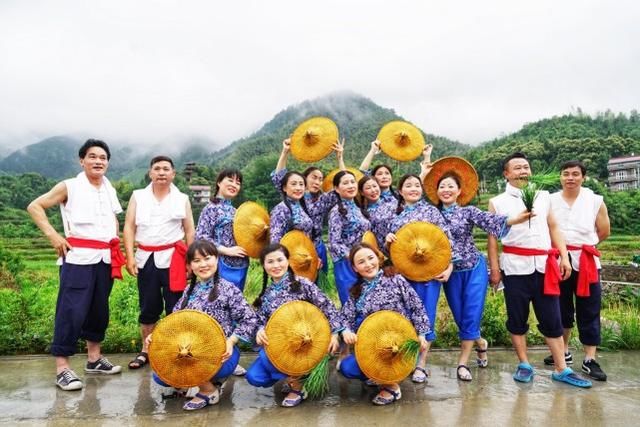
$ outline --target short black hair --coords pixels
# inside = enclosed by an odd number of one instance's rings
[[[529,160],[527,156],[523,153],[521,152],[514,152],[508,156],[503,160],[502,165],[503,171],[507,170],[508,163],[513,159],[515,159],[520,158],[528,161]]]
[[[171,164],[172,169],[176,168],[175,167],[173,162],[171,158],[167,156],[161,155],[160,155],[152,158],[150,162],[150,168],[153,167],[154,164],[163,161],[165,161]]]
[[[86,155],[88,150],[92,147],[97,147],[101,148],[105,151],[107,155],[107,159],[110,160],[111,155],[110,150],[107,144],[103,141],[95,139],[88,139],[80,148],[78,152],[79,158],[83,159]]]
[[[587,173],[586,166],[581,161],[577,160],[570,160],[561,164],[560,168],[560,172],[564,171],[566,169],[575,167],[579,167],[581,171],[583,177],[586,176],[586,171]]]

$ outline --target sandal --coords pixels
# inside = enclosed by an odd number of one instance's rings
[[[285,407],[294,407],[299,405],[307,396],[307,394],[305,390],[296,390],[292,389],[288,392],[298,395],[293,399],[285,398],[282,402],[282,406]]]
[[[534,371],[531,365],[525,362],[521,362],[517,367],[516,371],[513,376],[513,379],[518,382],[527,383],[531,382],[534,376]]]
[[[456,373],[457,377],[457,379],[463,381],[468,382],[472,381],[472,376],[469,367],[465,365],[458,365]],[[464,375],[464,371],[462,375],[461,376],[460,370],[462,369],[466,370],[467,375]]]
[[[477,366],[481,368],[486,368],[488,365],[488,358],[487,353],[488,347],[488,343],[486,339],[481,339],[484,343],[484,348],[476,348],[477,358],[476,363],[477,361]],[[481,354],[485,356],[485,358],[481,358]]]
[[[588,388],[592,387],[591,381],[582,378],[577,375],[572,369],[567,367],[561,373],[553,372],[551,376],[553,380],[566,383],[573,386],[583,388]]]
[[[141,368],[150,362],[149,361],[148,353],[146,352],[141,351],[136,355],[134,359],[129,362],[128,367],[129,369],[134,370]]]
[[[382,387],[377,395],[372,399],[372,403],[376,405],[380,405],[381,406],[390,404],[396,401],[401,399],[402,396],[400,388],[396,391],[388,387]],[[391,398],[384,398],[381,394],[384,390],[391,395]]]
[[[417,365],[413,372],[411,380],[415,383],[424,383],[426,382],[429,375],[428,374],[426,369],[418,366]]]
[[[188,411],[201,409],[205,407],[210,405],[214,405],[218,403],[220,398],[220,394],[219,389],[216,389],[212,394],[208,395],[200,393],[196,393],[195,398],[186,403],[183,407],[183,409]],[[194,403],[193,400],[196,398],[202,399],[198,402]]]

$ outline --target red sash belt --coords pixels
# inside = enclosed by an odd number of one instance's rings
[[[578,273],[578,280],[576,294],[581,297],[590,297],[590,284],[598,282],[598,273],[594,256],[600,257],[600,253],[594,246],[588,245],[577,246],[571,245],[567,245],[567,250],[581,250],[581,254],[579,260],[580,269]]]
[[[503,246],[503,253],[525,256],[536,256],[547,255],[544,283],[544,288],[543,293],[546,295],[560,295],[560,289],[559,285],[561,278],[560,270],[557,261],[560,254],[559,250],[556,248],[552,248],[548,250],[542,249],[525,248],[512,246]]]
[[[181,240],[176,242],[164,245],[155,246],[145,245],[138,243],[138,248],[150,252],[155,252],[175,248],[171,260],[169,270],[169,287],[172,292],[181,292],[185,289],[187,280],[186,273],[186,259],[187,245]]]
[[[96,240],[73,237],[67,237],[66,239],[69,244],[74,247],[97,249],[110,249],[111,259],[111,277],[115,279],[122,279],[121,267],[126,264],[125,258],[120,248],[120,241],[117,237],[112,239],[108,242],[105,242]]]

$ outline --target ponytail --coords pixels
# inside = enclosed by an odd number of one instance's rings
[[[219,294],[219,271],[217,268],[212,280],[212,287],[209,293],[208,298],[208,302],[212,302],[216,300]]]
[[[183,299],[182,303],[179,309],[181,310],[185,308],[190,298],[193,293],[197,280],[197,279],[194,273],[192,273],[190,277],[190,282],[189,287],[186,294]]]
[[[266,272],[267,271],[263,271],[263,278],[262,283],[261,290],[258,296],[253,303],[253,306],[257,309],[261,308],[262,304],[262,298],[264,294],[267,287],[268,276]]]

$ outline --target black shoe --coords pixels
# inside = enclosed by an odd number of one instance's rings
[[[565,361],[566,365],[572,365],[573,363],[572,355],[569,351],[569,353],[565,353]],[[552,355],[550,355],[544,359],[544,364],[547,365],[552,366],[555,364]]]
[[[106,357],[103,356],[95,362],[87,362],[85,368],[85,372],[89,373],[108,374],[106,375],[116,374],[121,372],[121,366],[117,365],[114,365],[108,361]]]
[[[67,391],[74,390],[79,390],[83,388],[83,384],[79,377],[75,373],[75,372],[68,368],[65,368],[61,373],[56,375],[56,385],[63,390]]]
[[[582,371],[592,378],[599,381],[607,381],[607,376],[602,370],[597,362],[593,359],[592,359],[588,361],[583,361],[582,366]]]

